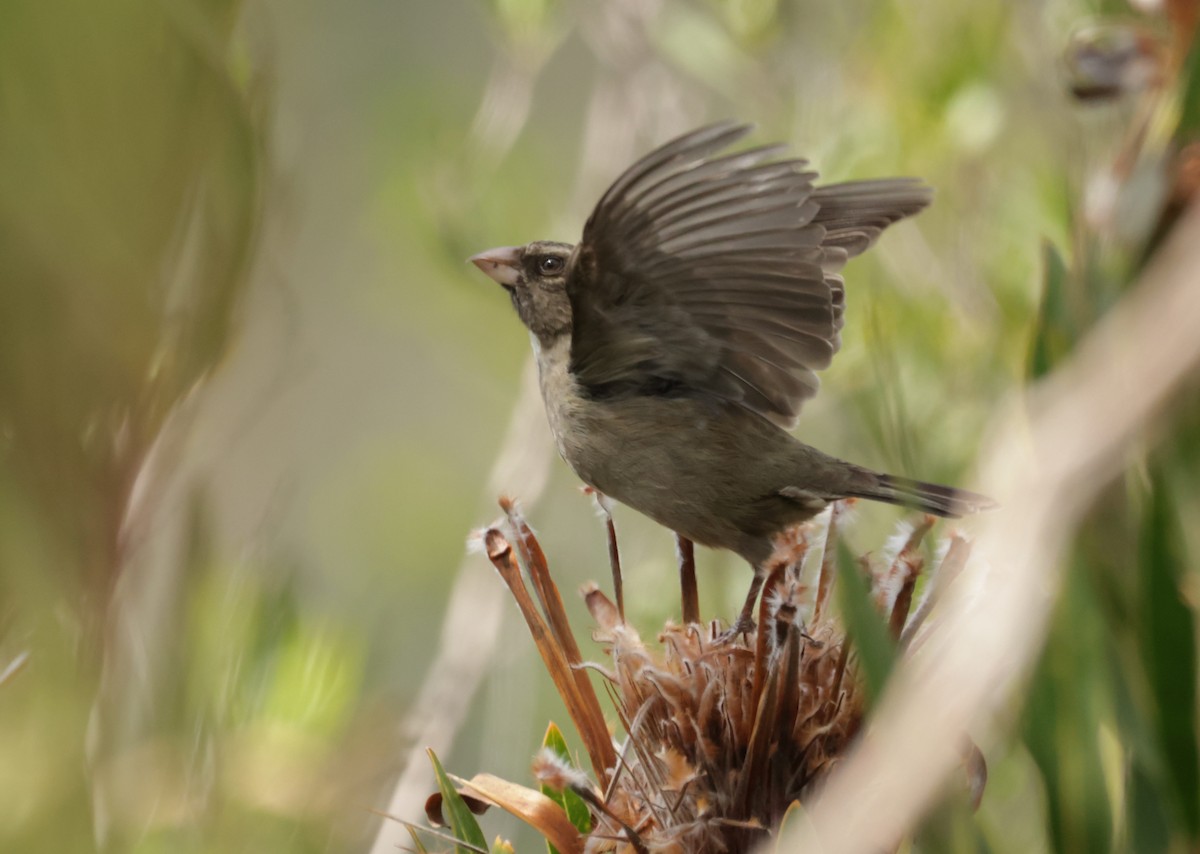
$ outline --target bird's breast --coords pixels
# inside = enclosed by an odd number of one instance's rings
[[[549,426],[561,456],[584,482],[614,497],[622,496],[639,477],[638,460],[663,441],[654,417],[629,417],[620,401],[594,399],[586,393],[570,370],[570,337],[562,336],[549,343],[531,335],[539,373],[539,382]]]
[[[550,342],[543,342],[531,332],[531,340],[538,368],[539,382],[549,425],[560,453],[582,478],[588,479],[575,462],[582,430],[581,409],[587,404],[575,379],[569,371],[570,351],[570,336],[563,335]]]

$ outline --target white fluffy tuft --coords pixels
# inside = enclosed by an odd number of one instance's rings
[[[888,566],[892,565],[913,534],[914,526],[910,520],[900,520],[897,524],[894,532],[886,541],[880,555],[881,561]]]
[[[465,545],[467,554],[486,554],[485,534],[488,528],[478,528],[472,530],[466,538]]]

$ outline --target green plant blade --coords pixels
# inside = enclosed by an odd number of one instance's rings
[[[845,544],[838,541],[838,597],[840,609],[860,660],[868,696],[872,702],[878,699],[894,665],[897,653],[885,622],[873,605],[868,586],[855,559]]]
[[[1048,830],[1053,852],[1112,852],[1112,811],[1102,759],[1102,731],[1112,711],[1106,705],[1106,662],[1094,652],[1104,648],[1106,627],[1100,615],[1086,566],[1077,563],[1070,571],[1051,626],[1050,637],[1031,684],[1025,712],[1024,738],[1045,784]]]
[[[1128,787],[1127,804],[1128,813],[1127,850],[1136,851],[1166,851],[1170,849],[1171,828],[1167,810],[1153,779],[1140,762],[1136,761],[1131,764]]]
[[[489,847],[478,823],[446,773],[432,749],[426,749],[431,762],[443,800],[443,812],[456,839],[465,844],[456,847],[456,854],[465,854],[469,851],[488,853]]]
[[[1047,241],[1042,245],[1043,289],[1028,359],[1027,376],[1032,379],[1039,378],[1051,372],[1072,350],[1078,331],[1070,313],[1067,295],[1069,272],[1062,257],[1054,245]]]
[[[1196,717],[1197,688],[1196,679],[1195,620],[1180,592],[1186,565],[1176,528],[1178,511],[1166,478],[1160,476],[1154,478],[1150,489],[1140,551],[1142,657],[1152,693],[1155,731],[1163,761],[1164,785],[1176,814],[1179,827],[1194,845],[1200,838],[1200,751],[1197,746]]]
[[[574,792],[569,790],[557,791],[542,784],[541,791],[562,808],[575,828],[582,834],[588,834],[592,828],[592,820],[590,811],[582,799]],[[564,761],[570,763],[571,759],[563,734],[556,724],[551,721],[543,738],[543,747],[550,749]],[[547,840],[547,846],[550,854],[558,854],[557,849]]]

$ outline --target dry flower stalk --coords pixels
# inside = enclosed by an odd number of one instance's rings
[[[861,729],[868,699],[857,673],[857,658],[830,603],[837,566],[834,545],[848,502],[837,504],[824,520],[805,523],[782,535],[763,590],[757,629],[731,638],[720,622],[667,624],[652,650],[624,620],[621,608],[591,583],[582,592],[596,626],[594,636],[612,659],[608,668],[584,664],[539,543],[511,500],[501,500],[516,551],[498,526],[481,535],[488,555],[513,594],[591,760],[595,783],[547,750],[534,763],[540,784],[576,793],[593,812],[590,832],[575,838],[564,827],[560,808],[528,789],[483,774],[462,784],[462,792],[507,809],[548,834],[560,852],[747,851],[776,831],[793,802],[806,802],[842,757]],[[940,583],[927,583],[923,601],[910,618],[914,590],[925,561],[919,545],[934,521],[926,516],[894,537],[882,560],[860,560],[869,579],[872,600],[896,641],[911,641],[933,602]],[[626,737],[615,747],[585,669],[602,672]],[[969,548],[963,538],[952,535],[934,579],[951,580],[961,568]],[[973,796],[981,793],[987,770],[973,747],[965,756]],[[619,585],[619,559],[610,517],[606,512],[614,580]],[[541,612],[521,577],[516,555],[520,554]],[[682,577],[690,575],[688,548],[680,547]],[[684,611],[695,612],[694,590],[684,591]],[[805,566],[815,566],[815,586],[805,580]],[[523,813],[521,803],[537,804],[537,815]]]
[[[615,766],[616,754],[595,692],[583,667],[582,656],[567,619],[561,596],[550,575],[545,556],[534,535],[513,501],[502,498],[501,505],[517,538],[520,552],[547,620],[543,620],[524,585],[511,547],[502,533],[493,527],[483,534],[486,553],[510,589],[528,625],[545,664],[586,748],[598,780],[607,780],[608,769]]]

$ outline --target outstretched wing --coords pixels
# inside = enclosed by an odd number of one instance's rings
[[[793,425],[803,402],[819,388],[815,372],[827,367],[839,347],[844,307],[844,286],[838,272],[847,259],[867,249],[886,226],[927,206],[932,192],[919,180],[902,178],[856,182],[815,188],[805,160],[776,160],[783,147],[767,146],[723,155],[719,153],[749,132],[749,126],[726,123],[701,128],[662,146],[632,166],[607,190],[587,223],[566,283],[573,311],[571,370],[587,391],[596,396],[632,394],[706,394],[736,402],[786,427]]]

